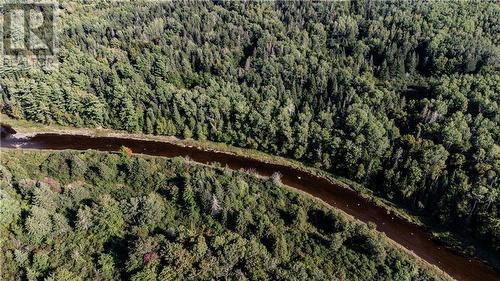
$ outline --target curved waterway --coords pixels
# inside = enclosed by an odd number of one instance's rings
[[[355,191],[339,186],[324,178],[293,168],[282,165],[269,163],[241,156],[193,147],[188,147],[171,143],[155,141],[113,137],[95,137],[80,135],[71,135],[49,134],[44,133],[25,138],[18,138],[14,135],[8,135],[1,139],[1,147],[14,148],[47,149],[58,150],[71,149],[80,150],[93,149],[103,151],[118,151],[122,145],[131,148],[133,152],[157,156],[175,157],[177,156],[188,157],[196,162],[207,164],[217,162],[232,169],[250,169],[264,176],[270,176],[276,172],[281,174],[282,183],[307,193],[324,201],[332,206],[340,209],[362,221],[375,223],[377,230],[383,232],[390,238],[430,263],[436,265],[451,276],[458,280],[483,281],[500,280],[500,274],[492,268],[476,259],[467,258],[441,245],[432,239],[429,233],[425,229],[393,215],[388,213],[386,209],[382,208],[360,196]]]

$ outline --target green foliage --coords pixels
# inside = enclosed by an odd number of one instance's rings
[[[18,201],[11,197],[11,196],[3,187],[0,190],[0,228],[3,229],[7,228],[18,219],[21,211]]]
[[[259,280],[267,279],[334,280],[341,278],[352,280],[440,280],[440,277],[419,266],[411,256],[394,247],[371,227],[348,218],[339,212],[330,210],[316,202],[284,189],[278,180],[266,180],[242,172],[194,164],[180,159],[169,159],[157,157],[131,156],[125,168],[118,155],[92,151],[78,152],[45,152],[4,150],[0,162],[4,166],[15,161],[21,165],[12,169],[5,168],[3,173],[11,175],[11,180],[4,180],[0,205],[10,202],[26,211],[28,216],[23,216],[18,212],[10,212],[8,228],[2,229],[2,249],[0,279],[5,280],[45,279],[50,280],[168,280],[218,279]],[[39,181],[46,179],[47,165],[56,162],[65,163],[74,159],[86,161],[88,169],[68,177],[70,166],[60,170],[61,177],[52,171],[53,180],[61,184],[61,192],[52,191]],[[117,177],[95,181],[91,170],[99,163]],[[36,193],[59,203],[51,207],[51,211],[41,207]],[[317,227],[319,220],[310,221],[309,212],[321,214],[321,227]],[[19,182],[34,181],[31,189],[21,191]],[[174,188],[180,190],[182,196],[172,196]],[[164,178],[161,185],[156,184],[158,177]],[[289,216],[284,214],[285,208],[291,210]],[[140,182],[141,189],[134,188]],[[202,203],[205,196],[209,202]]]
[[[49,212],[46,209],[35,206],[33,206],[31,210],[30,214],[26,220],[25,225],[26,230],[29,235],[34,243],[41,243],[52,231],[52,223]]]
[[[173,2],[120,3],[66,2],[61,4],[60,64],[57,70],[50,72],[31,70],[25,73],[5,73],[0,79],[1,111],[14,118],[30,120],[46,124],[112,128],[136,132],[211,140],[294,158],[366,185],[377,194],[450,228],[482,240],[495,251],[499,251],[497,224],[500,210],[498,175],[500,171],[500,132],[499,97],[500,87],[498,30],[499,4],[488,1],[362,1],[249,1],[235,3],[231,1],[196,2],[183,5]],[[87,169],[85,162],[75,158],[66,163],[46,163],[49,176],[69,164],[68,176],[74,176]],[[186,210],[192,211],[195,199],[187,187],[178,186]],[[101,173],[95,175],[94,183],[111,174],[95,165]],[[454,162],[463,156],[464,161]]]

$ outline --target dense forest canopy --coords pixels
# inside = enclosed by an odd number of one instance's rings
[[[260,150],[301,160],[366,185],[380,195],[456,229],[467,231],[491,245],[495,252],[500,250],[500,190],[498,179],[500,168],[500,117],[499,28],[500,9],[497,3],[484,1],[368,1],[353,1],[202,2],[182,3],[102,3],[80,4],[68,2],[61,3],[63,29],[60,35],[60,66],[50,73],[39,70],[10,74],[0,78],[2,93],[2,112],[14,118],[31,120],[48,124],[112,128],[136,132],[211,140]]]
[[[0,188],[1,231],[0,276],[1,280],[45,280],[64,281],[87,280],[378,280],[443,280],[440,276],[422,268],[413,257],[392,245],[379,233],[369,227],[303,196],[286,190],[276,177],[265,179],[239,171],[209,167],[186,161],[182,158],[130,157],[127,153],[113,154],[94,152],[42,152],[12,150],[2,151]]]

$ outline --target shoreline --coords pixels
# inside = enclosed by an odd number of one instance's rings
[[[395,250],[400,251],[408,255],[409,259],[413,259],[416,265],[427,271],[438,279],[443,280],[458,280],[451,276],[445,271],[436,265],[434,265],[415,253],[414,251],[407,248],[386,235],[384,232],[374,229],[378,234],[382,236],[383,241],[388,245],[395,248]],[[281,182],[281,187],[288,191],[305,197],[318,203],[326,208],[331,209],[336,213],[357,224],[363,224],[370,225],[370,223],[362,221],[351,214],[329,203],[321,198],[307,192]],[[4,150],[19,151],[22,153],[31,153],[31,151],[39,152],[47,152],[51,153],[60,151],[62,150],[44,148],[40,149],[36,148],[18,148],[0,147],[0,151]],[[177,156],[183,158],[185,162],[189,162],[195,165],[199,165],[209,167],[216,169],[224,169],[224,167],[220,167],[209,164],[198,162],[192,159],[180,156]],[[264,179],[269,177],[264,176],[255,171],[249,170],[240,170],[243,172],[256,177]],[[135,157],[165,157],[163,156],[157,156],[136,152],[138,153],[133,153]],[[97,153],[112,153],[114,152],[96,150]],[[70,151],[76,151],[81,152],[83,151],[72,149],[67,149]],[[229,154],[226,151],[221,153]],[[228,168],[234,171],[238,171],[230,168]]]
[[[275,164],[293,168],[317,177],[321,177],[326,179],[332,183],[355,192],[360,196],[381,207],[387,210],[387,213],[423,228],[426,231],[437,241],[447,248],[459,255],[466,257],[471,257],[466,253],[458,245],[453,245],[436,236],[436,226],[425,224],[419,217],[408,214],[405,210],[386,200],[375,195],[371,191],[352,181],[342,178],[295,160],[269,154],[256,150],[236,147],[221,143],[217,143],[205,140],[183,139],[172,136],[159,136],[125,132],[111,129],[93,128],[76,128],[60,126],[49,126],[23,121],[8,119],[7,123],[17,130],[16,137],[23,138],[27,138],[39,134],[85,135],[91,137],[107,137],[124,138],[168,143],[184,147],[195,147],[202,150],[237,156],[260,161],[269,164]],[[331,208],[338,209],[317,197],[287,185],[292,190],[319,200]],[[392,242],[431,266],[436,267],[400,244],[386,236]],[[474,254],[474,258],[492,267],[498,271],[491,263],[480,256]],[[353,216],[343,211],[346,215]],[[4,115],[1,121],[5,121]]]
[[[237,147],[222,143],[215,142],[207,140],[184,139],[174,136],[151,135],[139,133],[131,133],[118,130],[103,128],[80,128],[56,125],[48,125],[38,124],[23,120],[14,120],[1,113],[0,120],[16,129],[16,137],[23,138],[31,137],[37,134],[50,134],[83,135],[93,137],[105,137],[128,138],[132,139],[165,142],[185,147],[196,147],[200,149],[244,157],[254,159],[271,164],[278,164],[291,167],[311,174],[317,176],[325,177],[332,182],[348,189],[355,191],[361,196],[386,209],[391,213],[410,222],[420,226],[425,226],[419,217],[408,213],[403,209],[383,198],[377,196],[370,190],[351,180],[333,174],[294,159],[273,155],[254,149]]]

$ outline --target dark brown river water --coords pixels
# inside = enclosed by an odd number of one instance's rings
[[[500,274],[492,268],[476,259],[467,258],[441,245],[432,239],[429,233],[423,228],[390,214],[386,210],[363,198],[354,191],[339,186],[326,179],[284,165],[271,164],[248,158],[220,152],[205,150],[195,147],[188,147],[164,142],[108,137],[93,137],[78,135],[39,134],[28,138],[17,138],[13,135],[8,135],[1,139],[1,147],[13,148],[50,149],[56,150],[71,149],[80,150],[93,149],[103,151],[118,151],[122,145],[131,148],[134,153],[140,153],[150,155],[172,157],[180,156],[184,157],[188,156],[193,160],[200,163],[211,163],[216,162],[226,165],[232,169],[251,169],[264,176],[269,176],[276,172],[282,175],[281,179],[284,184],[308,193],[349,214],[362,221],[375,223],[377,230],[383,232],[390,238],[430,263],[439,267],[457,280],[484,281],[494,280],[500,281]]]

